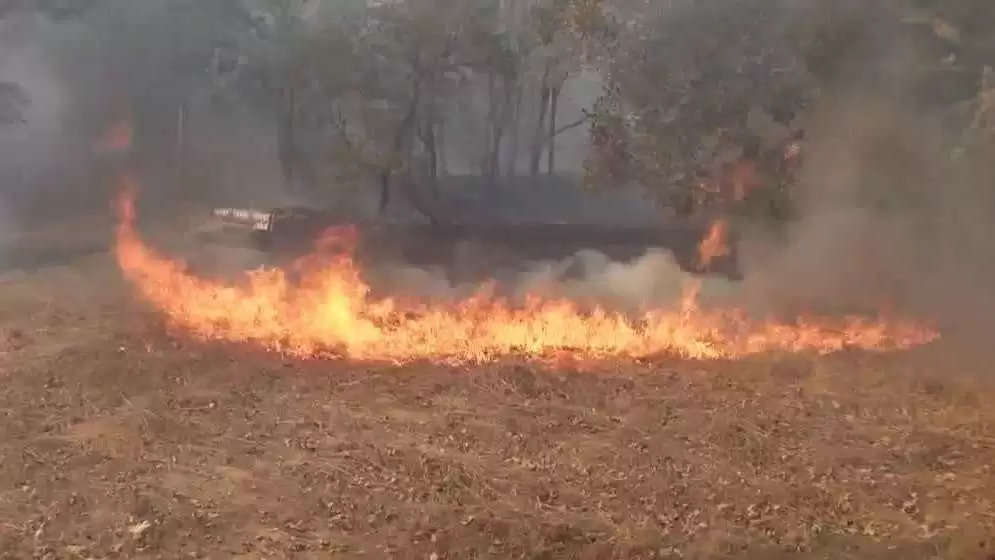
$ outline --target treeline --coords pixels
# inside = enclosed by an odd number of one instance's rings
[[[776,143],[802,128],[806,111],[822,98],[856,86],[893,92],[897,103],[948,108],[965,128],[985,124],[985,68],[994,58],[995,14],[984,1],[938,2],[919,0],[817,2],[800,0],[674,0],[660,3],[626,0],[181,0],[0,2],[0,19],[47,17],[53,35],[46,44],[71,90],[73,128],[93,134],[115,118],[131,118],[146,150],[188,161],[192,149],[185,135],[197,119],[238,109],[272,133],[283,179],[290,190],[304,193],[350,186],[375,190],[383,212],[399,197],[435,222],[448,219],[438,182],[453,171],[476,174],[485,188],[498,189],[509,176],[574,173],[593,186],[639,185],[655,193],[662,206],[684,209],[717,169],[717,162]],[[568,84],[579,76],[595,77],[601,87],[593,102],[567,119],[562,108]],[[0,77],[0,120],[14,126],[31,100],[21,87]],[[559,137],[585,130],[590,146],[582,170],[558,166]],[[757,131],[757,120],[768,123],[766,135]]]

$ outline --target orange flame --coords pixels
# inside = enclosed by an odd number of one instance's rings
[[[712,223],[707,234],[698,246],[698,266],[700,270],[706,269],[715,258],[728,256],[732,253],[727,240],[727,224],[725,220],[719,219]]]
[[[827,353],[849,348],[873,350],[902,349],[929,342],[939,336],[935,332],[911,323],[855,318],[798,321],[792,324],[753,321],[740,311],[714,311],[698,308],[696,286],[686,294],[679,309],[655,309],[635,318],[601,308],[585,311],[570,301],[530,298],[518,307],[484,292],[457,303],[403,306],[391,299],[373,299],[351,255],[356,231],[350,228],[333,230],[323,237],[316,251],[294,264],[300,280],[293,283],[281,269],[261,269],[247,273],[245,285],[231,285],[195,277],[187,272],[182,263],[165,257],[143,243],[134,226],[133,190],[128,189],[119,199],[116,257],[125,277],[133,284],[143,299],[166,315],[172,326],[204,339],[259,343],[268,349],[300,357],[336,355],[355,359],[402,361],[423,359],[473,363],[511,354],[530,357],[562,357],[565,353],[577,358],[638,357],[667,354],[691,358],[729,358],[770,351],[809,351]]]

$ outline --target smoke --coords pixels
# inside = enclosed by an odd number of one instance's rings
[[[995,325],[995,291],[990,286],[994,267],[992,237],[995,232],[995,199],[990,181],[992,148],[979,142],[979,131],[965,130],[978,106],[972,99],[981,88],[981,79],[971,84],[960,106],[937,100],[936,83],[922,83],[921,71],[935,64],[908,42],[883,32],[859,61],[848,60],[847,80],[835,83],[813,106],[807,128],[806,163],[795,195],[799,216],[778,239],[756,231],[745,236],[740,248],[745,269],[744,299],[767,309],[830,308],[841,310],[888,310],[922,316],[940,324],[949,333],[985,332]]]
[[[521,304],[529,297],[539,296],[545,299],[568,299],[584,307],[601,306],[633,313],[664,308],[676,309],[692,284],[700,287],[699,296],[704,303],[727,303],[735,299],[738,288],[734,282],[720,277],[698,277],[687,272],[676,262],[671,252],[659,249],[651,249],[641,256],[627,261],[616,261],[597,251],[585,250],[559,260],[523,262],[516,266],[489,267],[478,274],[488,278],[488,283],[453,275],[452,270],[474,265],[457,262],[453,268],[383,264],[363,270],[375,293],[413,298],[422,301],[455,301],[469,297],[483,290]]]
[[[23,91],[26,102],[21,108],[21,121],[0,126],[0,194],[0,208],[5,209],[4,222],[8,228],[16,226],[11,220],[17,220],[18,209],[11,204],[35,190],[58,181],[72,171],[72,162],[65,157],[70,151],[61,126],[61,118],[66,108],[66,92],[64,86],[46,62],[44,50],[32,37],[47,30],[45,24],[30,18],[13,18],[9,21],[0,22],[0,79],[15,84]]]
[[[745,278],[741,283],[706,278],[704,302],[742,306],[760,313],[791,314],[810,311],[874,313],[881,312],[915,316],[939,324],[948,335],[989,332],[995,325],[995,290],[990,287],[995,271],[995,189],[991,189],[993,147],[978,145],[978,131],[964,133],[979,106],[971,100],[983,86],[965,69],[942,70],[940,78],[956,74],[958,83],[924,79],[946,53],[934,41],[926,49],[907,35],[890,12],[858,2],[843,2],[829,11],[821,3],[796,1],[783,17],[789,26],[807,18],[821,24],[852,26],[842,35],[851,43],[832,60],[823,61],[827,73],[819,78],[825,86],[801,122],[807,133],[804,169],[793,193],[799,216],[777,235],[759,227],[742,230],[738,248]],[[689,279],[665,252],[653,252],[630,262],[614,262],[595,252],[584,252],[561,261],[537,263],[497,274],[506,292],[514,296],[532,293],[601,302],[634,309],[675,303]],[[473,287],[453,282],[441,271],[408,269],[384,275],[396,279],[394,286],[442,297],[471,293]]]
[[[880,8],[856,1],[842,2],[832,18],[825,17],[824,4],[813,0],[785,0],[784,26],[836,18],[863,27],[860,40],[833,65],[832,81],[808,111],[806,161],[796,198],[800,217],[779,236],[748,229],[739,247],[746,280],[737,284],[720,279],[705,279],[704,300],[778,313],[801,309],[910,312],[954,326],[990,324],[995,316],[995,291],[988,287],[994,270],[991,239],[995,229],[995,190],[990,186],[992,150],[973,147],[959,155],[951,146],[964,143],[955,133],[965,121],[941,108],[926,107],[912,94],[926,55],[881,23]],[[95,161],[89,142],[128,111],[137,116],[137,162],[151,191],[142,197],[162,209],[172,200],[262,206],[305,202],[283,189],[277,154],[277,108],[236,102],[184,82],[204,82],[203,55],[214,33],[211,22],[186,25],[161,2],[138,3],[112,0],[79,23],[56,24],[33,20],[6,21],[0,31],[0,77],[21,84],[32,98],[24,125],[0,128],[0,235],[39,214],[26,200],[36,200],[42,192],[57,193],[41,199],[74,207],[106,205],[107,163]],[[628,262],[616,262],[589,250],[559,261],[492,269],[502,292],[517,299],[528,293],[602,302],[635,310],[677,302],[689,278],[666,251],[654,251]],[[446,270],[382,265],[369,271],[375,289],[436,298],[464,297],[480,288]],[[453,107],[445,128],[451,172],[477,170],[485,109],[475,96],[464,113]],[[569,124],[600,93],[601,83],[585,69],[565,84],[559,124]],[[590,222],[641,222],[649,213],[641,199],[624,207],[596,202],[572,212]],[[518,208],[504,200],[506,215],[546,218],[570,205],[557,190],[543,200],[538,188]],[[579,172],[588,141],[587,127],[580,126],[559,139],[558,171]],[[504,162],[503,168],[524,168],[533,121],[537,118],[538,92],[527,89],[521,111],[517,165]],[[260,261],[258,254],[231,256],[238,266]],[[339,187],[333,178],[318,178],[327,193]],[[366,187],[362,194],[375,199],[378,191]]]

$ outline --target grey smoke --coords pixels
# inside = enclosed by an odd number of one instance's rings
[[[991,239],[995,233],[995,189],[991,189],[991,150],[957,171],[950,164],[948,116],[920,110],[892,96],[900,87],[880,91],[869,77],[885,66],[892,86],[903,84],[903,72],[915,67],[916,54],[880,36],[880,56],[868,57],[852,82],[819,100],[808,124],[807,162],[798,192],[802,217],[779,238],[748,230],[740,247],[746,280],[740,284],[707,278],[705,300],[742,305],[762,311],[789,312],[794,309],[871,310],[884,305],[954,325],[991,324],[995,313],[995,291],[990,286],[995,269]],[[120,115],[119,96],[155,93],[155,76],[143,76],[150,83],[124,83],[121,68],[149,66],[131,47],[143,37],[140,31],[118,37],[89,28],[93,21],[57,25],[30,20],[4,22],[0,32],[0,76],[21,83],[32,97],[26,125],[0,129],[0,235],[36,217],[26,201],[44,191],[56,194],[47,200],[104,208],[107,193],[98,188],[106,170],[88,151],[93,135]],[[264,206],[303,202],[282,190],[272,120],[248,105],[229,105],[223,112],[210,96],[192,98],[188,106],[187,165],[177,170],[168,131],[177,117],[173,106],[143,134],[159,149],[141,155],[148,171],[143,180],[159,200]],[[605,302],[632,309],[675,303],[687,278],[667,253],[654,251],[630,262],[613,262],[591,251],[560,260],[492,271],[512,298],[529,292]],[[576,218],[596,223],[650,222],[656,214],[644,200],[613,192],[619,204],[572,200],[554,191],[504,203],[506,214],[558,221]],[[438,298],[460,297],[476,289],[443,270],[383,266],[369,271],[376,286]],[[567,84],[560,122],[567,123],[599,93],[598,80],[586,75]],[[587,142],[584,126],[561,138],[558,162],[564,172],[578,173]],[[472,147],[473,118],[479,120],[479,108],[467,107],[467,121],[454,123],[447,142]],[[147,27],[161,4],[118,2]],[[246,252],[230,257],[232,268],[254,266],[263,260],[256,253]],[[453,150],[452,171],[473,168],[475,156]],[[163,49],[164,40],[146,46],[148,50]],[[113,65],[101,50],[114,54]],[[498,207],[492,199],[480,205]]]
[[[728,304],[737,301],[738,285],[722,277],[699,277],[686,272],[678,265],[669,251],[653,248],[640,257],[627,261],[614,261],[598,251],[586,250],[559,260],[524,262],[516,268],[507,267],[489,271],[495,294],[521,304],[529,295],[551,299],[566,298],[585,306],[597,305],[634,313],[655,309],[676,309],[691,283],[701,282],[701,298],[703,302]],[[376,293],[443,301],[453,301],[471,296],[484,286],[478,281],[456,282],[445,268],[428,268],[389,264],[373,267],[365,271]]]

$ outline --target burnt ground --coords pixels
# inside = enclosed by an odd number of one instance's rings
[[[107,254],[81,254],[62,264],[2,272],[0,285],[0,558],[708,558],[995,558],[995,387],[985,360],[973,360],[950,342],[894,355],[764,356],[737,362],[607,362],[580,370],[565,364],[554,368],[513,360],[459,369],[423,363],[397,367],[339,362],[290,361],[243,346],[199,343],[168,334],[158,317],[133,299]]]

